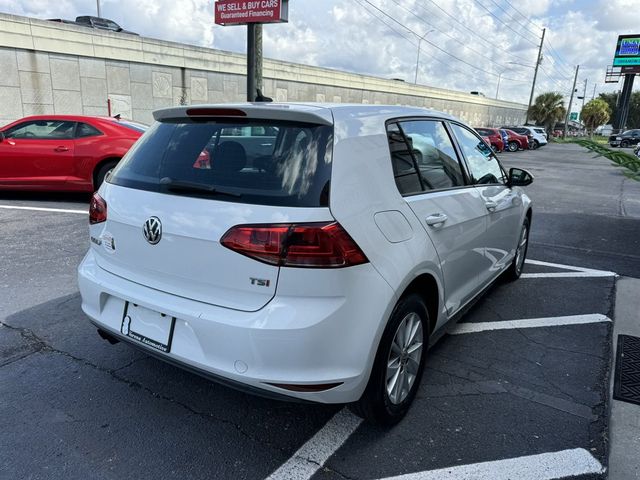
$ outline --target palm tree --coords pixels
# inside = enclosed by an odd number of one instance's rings
[[[605,124],[609,119],[611,114],[611,110],[607,102],[599,98],[589,101],[583,108],[581,114],[581,118],[588,130],[592,138],[593,134],[593,130],[600,125]]]
[[[534,103],[528,111],[529,117],[536,121],[537,124],[544,126],[549,136],[553,128],[558,121],[565,119],[566,113],[563,96],[561,93],[553,92],[547,92],[537,96]]]

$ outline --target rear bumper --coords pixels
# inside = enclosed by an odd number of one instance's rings
[[[343,269],[341,274],[352,278],[339,282],[342,289],[349,284],[342,296],[282,296],[277,293],[273,300],[258,312],[245,312],[211,305],[162,292],[134,283],[105,271],[96,264],[93,254],[90,250],[77,270],[83,310],[97,327],[161,359],[230,386],[272,398],[287,398],[325,403],[346,403],[358,400],[364,391],[382,330],[395,301],[394,292],[370,264]],[[170,353],[165,354],[120,334],[125,300],[177,318]],[[269,385],[269,383],[303,385],[340,384],[330,389],[318,392],[294,391]]]

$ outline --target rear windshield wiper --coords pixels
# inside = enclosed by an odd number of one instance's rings
[[[230,196],[230,197],[239,198],[242,196],[241,194],[220,190],[213,186],[189,181],[174,180],[169,177],[163,177],[159,183],[167,188],[168,190],[176,192],[195,193],[203,193],[211,195]]]

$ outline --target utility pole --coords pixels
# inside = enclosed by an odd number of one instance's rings
[[[547,28],[543,28],[539,50],[537,60],[535,67],[534,76],[531,91],[528,107],[526,114],[525,121],[525,126],[528,122],[529,118],[529,110],[533,102],[535,87],[538,71],[539,66],[542,61],[542,53],[543,45],[546,29]]]
[[[434,29],[431,29],[421,36],[418,41],[417,56],[415,71],[414,84],[417,84],[420,56],[421,42],[426,39],[425,38],[428,34],[434,31]]]
[[[101,11],[100,4],[100,0],[96,0],[97,2],[97,16],[100,17],[101,17]]]
[[[576,68],[574,79],[570,100],[565,119],[564,125],[563,138],[566,138],[567,134],[568,123],[569,121],[572,105],[573,98],[575,90],[578,75],[579,69],[579,65],[577,65]]]
[[[257,89],[262,89],[262,24],[250,23],[247,26],[247,102],[255,102],[257,95]]]
[[[595,98],[597,84],[594,84],[592,99],[593,101]]]
[[[586,96],[587,85],[588,79],[585,78],[584,85],[583,95],[582,100],[582,108],[584,108]]]

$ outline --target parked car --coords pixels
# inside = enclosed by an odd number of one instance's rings
[[[542,135],[541,133],[535,131],[533,127],[521,127],[507,127],[511,130],[518,134],[526,136],[528,140],[528,148],[536,149],[543,145],[547,145],[547,140],[546,135]]]
[[[502,152],[505,148],[505,144],[501,133],[499,129],[493,128],[480,127],[475,129],[481,136],[489,138],[488,144],[497,152]]]
[[[603,136],[607,136],[607,137],[613,134],[613,127],[610,123],[606,125],[601,125],[596,128],[594,132],[597,135]]]
[[[400,421],[417,393],[428,346],[502,274],[513,279],[520,277],[526,256],[532,203],[520,187],[532,182],[530,173],[513,167],[508,173],[474,130],[447,114],[411,107],[364,105],[241,104],[170,108],[154,112],[156,121],[92,198],[90,210],[90,247],[77,272],[83,308],[104,339],[125,341],[161,359],[241,389],[271,397],[330,403],[353,403],[352,408],[367,419],[388,425]],[[210,153],[210,168],[199,168],[194,163],[206,148]]]
[[[147,128],[143,124],[107,117],[76,116],[66,115],[43,115],[27,117],[0,128],[0,190],[80,191],[92,192],[98,189],[108,172],[112,169]]]
[[[530,139],[528,136],[519,134],[512,130],[507,128],[504,128],[508,136],[507,151],[514,152],[520,149],[524,150],[529,149],[532,143],[530,143]]]
[[[624,148],[636,145],[640,142],[640,129],[634,129],[628,130],[622,133],[614,134],[609,137],[609,142],[610,146],[615,147],[621,146],[620,147]]]
[[[91,16],[78,16],[75,21],[66,20],[58,18],[54,19],[49,19],[49,21],[57,22],[66,24],[70,24],[88,27],[103,30],[134,35],[138,35],[137,33],[125,30],[115,22],[106,18]]]

